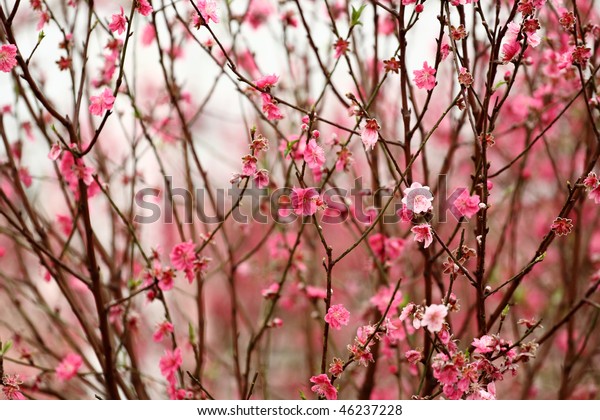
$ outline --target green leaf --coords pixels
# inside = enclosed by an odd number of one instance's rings
[[[501,314],[503,316],[501,317],[506,317],[508,315],[510,308],[510,306],[508,305],[506,305],[503,310]]]
[[[12,348],[13,344],[12,340],[9,340],[3,345],[1,350],[0,351],[0,356],[2,356],[4,355]]]
[[[360,23],[360,18],[362,13],[366,7],[366,4],[362,4],[358,9],[355,9],[353,5],[352,7],[351,20],[351,27],[357,25],[362,25],[361,21]]]
[[[130,279],[128,282],[128,286],[129,290],[133,290],[138,288],[142,283],[142,280],[140,279]]]
[[[287,157],[291,152],[294,145],[300,141],[298,140],[293,140],[295,141],[288,142],[286,149],[284,153],[284,156]]]
[[[501,81],[499,81],[493,88],[494,91],[501,87],[503,85],[508,83],[504,80]]]
[[[44,31],[40,31],[42,32],[39,32],[38,37],[38,43],[42,41],[42,40],[45,36],[45,35]]]
[[[192,324],[190,322],[188,325],[188,334],[190,343],[191,343],[195,344],[196,342],[195,330]]]
[[[302,400],[307,400],[306,396],[305,395],[302,390],[299,390],[300,398]]]
[[[540,255],[540,256],[535,259],[534,263],[538,263],[543,261],[544,260],[546,256],[546,252],[544,252],[544,253]]]

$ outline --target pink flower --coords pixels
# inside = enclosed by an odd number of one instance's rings
[[[325,299],[327,295],[327,291],[323,288],[318,287],[314,286],[307,286],[305,290],[306,294],[309,299]]]
[[[83,361],[81,357],[77,354],[73,353],[69,353],[61,362],[56,369],[56,374],[59,380],[63,381],[67,381],[71,379],[76,376],[78,371],[82,365]]]
[[[269,323],[270,327],[275,328],[281,328],[283,325],[283,320],[277,317],[276,317]]]
[[[262,90],[266,90],[270,89],[275,86],[278,82],[279,78],[280,77],[274,74],[270,74],[272,75],[267,75],[260,78],[254,81],[254,85],[258,88]]]
[[[32,178],[30,174],[28,169],[26,167],[22,167],[18,170],[20,181],[24,184],[26,188],[29,188],[32,184]]]
[[[385,312],[392,299],[392,295],[394,298],[390,305],[390,309],[388,313],[389,316],[392,316],[397,313],[398,306],[402,303],[403,299],[403,295],[401,291],[397,291],[394,296],[394,285],[390,285],[388,286],[381,286],[376,294],[371,298],[369,302],[377,308],[382,315]]]
[[[344,370],[344,361],[336,357],[334,357],[332,363],[330,364],[329,373],[333,375],[333,376],[340,377]]]
[[[595,204],[600,204],[600,185],[590,191],[588,195],[588,198],[594,200]]]
[[[436,81],[435,77],[436,71],[434,68],[428,66],[426,60],[423,64],[423,69],[413,71],[414,77],[413,81],[414,81],[418,88],[422,89],[431,90],[435,87]]]
[[[424,248],[427,248],[433,241],[433,237],[430,225],[426,223],[422,224],[412,227],[411,231],[414,235],[414,241],[419,242],[424,242]]]
[[[264,188],[268,186],[269,184],[269,173],[268,171],[264,169],[260,169],[254,173],[254,179],[257,187],[260,188]]]
[[[583,45],[579,45],[573,48],[571,53],[570,60],[573,65],[578,65],[584,67],[587,63],[591,57],[591,49]]]
[[[149,0],[137,0],[137,11],[143,16],[148,16],[153,10],[152,6],[151,5],[148,1]]]
[[[309,381],[315,385],[311,387],[311,391],[315,392],[317,395],[325,397],[328,400],[337,400],[337,390],[331,383],[327,375],[325,374],[319,374],[321,375],[311,377]]]
[[[36,26],[36,30],[39,31],[41,31],[47,22],[48,23],[50,20],[50,15],[47,11],[43,11],[45,12],[40,13],[38,22]]]
[[[583,182],[584,186],[588,189],[593,189],[600,185],[600,182],[595,172],[590,172]]]
[[[112,110],[115,101],[115,97],[113,96],[112,92],[109,88],[105,88],[101,95],[97,96],[92,96],[90,99],[90,103],[89,110],[92,115],[101,116],[105,111]]]
[[[173,289],[174,285],[174,280],[175,274],[172,268],[165,269],[167,270],[162,270],[157,277],[158,279],[158,287],[163,291],[168,291]]]
[[[121,6],[120,10],[120,14],[113,14],[112,16],[112,20],[108,27],[113,32],[118,32],[116,33],[121,34],[126,30],[127,22],[127,18],[125,17],[123,8]]]
[[[195,249],[195,244],[191,241],[184,242],[177,245],[171,250],[170,257],[171,263],[176,270],[184,271],[189,282],[192,283],[197,261],[197,257]]]
[[[374,358],[369,346],[365,348],[361,345],[354,344],[352,345],[348,345],[347,348],[352,355],[353,360],[357,362],[361,366],[367,367],[369,364],[374,362]]]
[[[58,143],[54,143],[52,146],[50,151],[48,155],[48,158],[54,161],[58,159],[59,158],[62,151],[60,146]]]
[[[427,307],[424,314],[423,318],[421,321],[421,326],[426,327],[429,331],[433,333],[441,331],[444,321],[444,320],[448,313],[448,308],[444,305],[440,305],[434,304]]]
[[[367,119],[362,128],[361,133],[361,139],[367,151],[373,149],[378,140],[379,135],[378,132],[381,128],[378,123],[376,119]]]
[[[200,11],[202,18],[207,25],[211,20],[215,23],[219,23],[219,18],[217,14],[217,8],[216,1],[212,0],[200,0],[197,2],[197,6]]]
[[[317,202],[319,195],[317,191],[313,188],[293,188],[291,196],[291,200],[294,211],[297,215],[310,216],[316,213],[318,207]]]
[[[242,171],[242,175],[247,176],[253,176],[257,169],[257,158],[254,156],[248,154],[242,157],[242,165],[243,163]]]
[[[147,46],[151,45],[154,41],[156,37],[156,32],[152,23],[148,23],[144,28],[142,31],[141,39],[141,43],[143,46]]]
[[[81,158],[75,159],[71,152],[67,152],[62,155],[59,167],[59,170],[64,179],[69,185],[72,191],[78,191],[78,185],[79,179],[82,179],[87,186],[91,185],[93,181],[93,177],[94,169],[86,166]]]
[[[17,56],[17,47],[12,44],[8,44],[0,46],[0,71],[8,73],[17,65],[16,54]]]
[[[157,328],[153,334],[153,340],[156,342],[161,342],[163,339],[165,334],[171,333],[175,330],[173,326],[170,322],[166,321],[157,326]]]
[[[159,367],[163,376],[171,383],[175,382],[175,376],[179,367],[183,364],[181,348],[177,348],[172,351],[166,350],[164,356],[160,359],[159,363]]]
[[[267,299],[275,297],[279,293],[280,287],[279,283],[275,282],[271,284],[266,288],[261,291],[262,296]]]
[[[404,204],[403,204],[402,208],[395,213],[400,217],[401,221],[406,223],[412,221],[413,216],[413,212]]]
[[[343,55],[345,55],[349,48],[349,42],[341,38],[340,38],[335,42],[334,47],[335,50],[334,57],[336,59],[340,58]]]
[[[311,138],[308,143],[305,149],[304,154],[304,160],[307,164],[310,169],[314,169],[321,168],[326,161],[325,157],[325,153],[322,147],[318,146],[315,139]]]
[[[400,315],[399,318],[400,322],[405,320],[415,312],[416,307],[414,303],[409,303],[409,304],[405,306],[402,310]]]
[[[414,365],[415,365],[424,358],[422,352],[415,350],[410,350],[405,353],[405,356],[408,362]]]
[[[467,400],[496,400],[496,390],[494,382],[490,382],[486,387],[486,389],[481,388],[477,388],[473,393],[468,395]]]
[[[554,231],[557,236],[565,236],[569,234],[572,230],[573,226],[571,219],[565,218],[557,217],[553,222],[551,226],[552,231]]]
[[[348,148],[344,147],[339,151],[337,152],[336,171],[347,171],[353,165],[354,161],[352,152]]]
[[[480,203],[480,199],[479,195],[470,196],[466,188],[459,197],[457,197],[453,204],[456,209],[465,217],[470,218],[474,216],[480,209],[479,205]]]
[[[340,330],[342,326],[348,325],[350,313],[345,308],[342,304],[338,304],[330,307],[327,313],[324,318],[325,320],[333,329]]]
[[[20,386],[23,382],[18,374],[16,375],[6,375],[0,379],[0,384],[2,392],[7,400],[24,400],[26,399],[20,390]]]
[[[174,383],[170,383],[167,390],[168,391],[169,399],[172,400],[186,400],[186,399],[190,400],[194,398],[194,396],[193,392],[188,390],[184,389],[177,388],[175,384]]]
[[[258,29],[264,23],[268,20],[269,16],[275,11],[272,5],[269,0],[251,0],[245,17],[253,29]]]
[[[475,348],[474,352],[482,354],[493,352],[496,342],[496,341],[493,337],[488,335],[485,335],[480,338],[475,338],[471,344]]]
[[[429,186],[424,186],[417,182],[413,182],[410,187],[409,187],[404,190],[404,196],[401,202],[405,205],[408,211],[418,214],[425,213],[433,209],[432,203],[433,199]],[[408,213],[407,215],[404,217],[408,217]],[[412,214],[410,218],[412,220]]]
[[[277,120],[283,119],[284,117],[277,105],[274,102],[271,95],[266,94],[262,94],[262,111],[266,114],[268,119],[272,121]]]
[[[512,61],[516,58],[519,53],[521,49],[520,43],[516,40],[512,40],[502,45],[502,59],[503,63],[507,63]]]

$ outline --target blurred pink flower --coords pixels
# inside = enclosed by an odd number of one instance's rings
[[[173,326],[170,322],[166,321],[164,321],[164,322],[158,325],[154,333],[153,334],[153,340],[156,342],[161,342],[166,334],[171,333],[175,330]]]
[[[166,350],[164,356],[160,359],[159,363],[159,367],[163,376],[171,383],[175,383],[175,376],[183,361],[182,358],[182,353],[180,348],[176,348],[172,351]]]
[[[78,371],[82,365],[83,361],[81,357],[77,354],[73,353],[69,353],[61,362],[56,369],[56,375],[60,381],[67,381],[71,379],[76,376]]]
[[[62,151],[60,146],[58,143],[54,143],[52,146],[50,151],[48,155],[48,158],[54,161],[58,159],[59,158]]]
[[[120,14],[113,14],[112,16],[112,20],[108,27],[112,32],[118,32],[116,33],[121,34],[126,30],[127,22],[127,18],[125,17],[123,8],[121,6],[120,10]]]
[[[137,11],[143,16],[148,16],[153,10],[152,6],[151,5],[148,1],[149,0],[137,0]]]

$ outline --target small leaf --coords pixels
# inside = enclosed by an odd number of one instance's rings
[[[288,142],[286,149],[284,153],[284,156],[287,157],[291,152],[294,145],[300,141],[298,140],[293,140],[295,141]]]
[[[534,263],[538,263],[543,261],[544,260],[546,256],[546,252],[544,252],[544,253],[540,255],[540,256],[535,259]]]
[[[40,31],[42,32],[39,32],[38,37],[38,43],[42,41],[42,40],[45,36],[45,35],[44,31]]]
[[[142,283],[141,279],[130,279],[128,282],[128,286],[129,290],[133,290],[138,288]]]
[[[501,314],[502,317],[506,317],[508,315],[510,308],[510,306],[508,305],[506,305],[503,310]]]
[[[195,344],[196,342],[195,330],[192,324],[190,322],[188,325],[188,334],[190,343]]]
[[[360,17],[366,6],[366,4],[362,4],[358,9],[355,9],[353,5],[352,7],[351,22],[351,27],[357,25],[363,25],[360,21]]]
[[[494,91],[501,87],[503,85],[508,83],[504,80],[501,81],[499,81],[493,88]]]
[[[300,398],[302,400],[307,400],[306,396],[305,395],[302,390],[299,390]]]
[[[9,340],[3,345],[1,350],[0,351],[0,356],[2,356],[4,355],[11,349],[13,344],[12,340]]]

